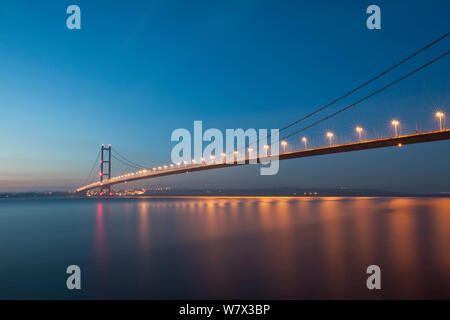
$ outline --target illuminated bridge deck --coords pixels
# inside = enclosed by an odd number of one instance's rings
[[[396,146],[400,146],[418,143],[446,140],[450,140],[450,128],[445,130],[422,133],[418,133],[393,137],[358,142],[311,149],[280,153],[278,158],[282,160],[306,157],[371,149]],[[104,180],[103,183],[97,182],[78,188],[76,192],[82,192],[97,188],[128,182],[159,177],[178,174],[189,173],[198,171],[245,165],[256,163],[264,162],[275,159],[272,155],[266,157],[246,159],[239,162],[215,163],[200,164],[196,165],[195,164],[174,168],[161,169],[156,171],[150,170],[142,170],[137,173],[131,173],[112,178],[108,180]]]

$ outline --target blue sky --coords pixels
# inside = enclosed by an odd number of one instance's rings
[[[279,128],[328,102],[407,56],[448,31],[450,4],[446,1],[124,1],[41,1],[3,0],[0,7],[0,190],[69,190],[83,183],[102,143],[110,143],[134,161],[152,166],[170,162],[170,135],[175,128],[192,129],[194,120],[202,120],[205,128]],[[146,182],[146,186],[196,187],[347,187],[413,191],[450,191],[450,141],[392,149],[376,150],[282,162],[278,176],[260,177],[258,168],[240,168],[212,171],[186,176],[177,176]],[[425,130],[436,128],[435,110],[440,109],[449,114],[449,57],[369,101],[305,133],[316,146],[326,143],[324,133],[331,129],[342,142],[354,139],[354,127],[361,124],[371,136],[392,134],[389,122],[394,117],[400,119],[404,132],[415,131],[416,125]],[[332,112],[448,50],[450,43],[447,39],[386,77],[332,108]],[[66,29],[66,8],[71,4],[80,5],[82,15],[82,30]],[[366,7],[375,3],[381,8],[382,30],[366,29]],[[114,173],[125,172],[125,168],[116,163]],[[290,143],[300,143],[296,136]]]

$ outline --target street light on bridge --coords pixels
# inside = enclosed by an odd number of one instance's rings
[[[362,134],[363,128],[359,126],[357,126],[356,129],[357,133],[358,132],[360,142],[362,139]]]
[[[307,147],[307,138],[305,137],[303,137],[302,140],[304,144],[304,148],[306,151]]]
[[[282,141],[281,144],[283,147],[283,151],[284,153],[286,148],[287,142],[286,141]]]
[[[398,136],[398,132],[397,127],[399,126],[400,122],[397,120],[392,120],[392,125],[394,126],[395,136]]]
[[[335,135],[331,132],[327,132],[327,137],[329,138],[330,148],[332,145],[332,140],[334,136]]]
[[[439,111],[437,112],[436,113],[436,117],[439,118],[439,125],[441,132],[443,129],[442,122],[442,118],[445,116],[443,112]]]

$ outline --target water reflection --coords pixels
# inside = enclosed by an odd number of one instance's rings
[[[141,250],[147,251],[150,246],[150,236],[149,215],[151,214],[150,209],[150,203],[147,201],[142,201],[138,203],[138,225],[139,245]]]
[[[157,291],[170,293],[171,297],[222,298],[232,297],[253,298],[318,298],[423,297],[430,293],[448,297],[450,285],[450,260],[447,254],[450,241],[449,225],[450,199],[342,198],[207,198],[151,199],[139,200],[132,214],[136,215],[139,274],[142,279],[135,281],[142,284],[151,284],[155,291],[142,285],[144,295],[157,296]],[[379,264],[383,272],[383,293],[370,292],[365,288],[366,269],[369,264]],[[176,286],[171,287],[172,282],[158,281],[158,272],[162,272],[166,280],[165,268],[175,273],[171,275],[190,288],[184,288],[177,297]],[[115,220],[122,214],[121,205],[130,212],[130,203],[114,203]],[[442,290],[432,292],[428,289],[434,285]],[[104,231],[96,228],[99,239]]]
[[[104,256],[105,254],[105,236],[103,218],[103,203],[100,202],[96,204],[96,211],[95,232],[94,234],[95,238],[95,254],[99,256]]]
[[[34,238],[33,246],[37,252],[47,252],[49,259],[60,259],[64,264],[75,256],[82,262],[87,281],[84,294],[92,298],[155,298],[162,299],[179,298],[255,298],[450,298],[450,198],[294,198],[270,197],[248,198],[211,198],[170,198],[114,199],[98,201],[80,200],[64,203],[65,218],[54,218],[62,215],[43,214],[38,217],[40,225],[53,227],[46,229],[45,239]],[[377,292],[366,290],[366,267],[372,264],[380,265],[382,272],[382,290]],[[37,202],[33,206],[36,212],[56,212],[62,207],[52,202]],[[68,244],[83,243],[63,254],[48,243],[56,243],[65,234],[64,241]],[[19,217],[3,213],[0,217],[0,224],[15,228],[14,223],[24,223]],[[21,246],[14,250],[21,257],[29,256],[20,252]],[[8,244],[8,234],[4,233],[2,240]],[[83,232],[71,232],[71,230],[91,230]],[[6,262],[5,268],[14,269]],[[34,263],[25,260],[24,265]]]
[[[108,269],[107,250],[106,246],[107,242],[105,231],[104,214],[104,204],[101,202],[96,203],[95,222],[94,242],[93,247],[94,247],[95,267],[95,273],[97,276],[95,283],[97,284],[96,287],[99,292],[106,293],[108,288]]]

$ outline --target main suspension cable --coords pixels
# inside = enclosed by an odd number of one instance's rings
[[[394,85],[403,80],[409,77],[419,71],[429,66],[434,63],[443,58],[450,53],[450,51],[448,51],[443,54],[410,72],[410,73],[406,74],[400,78],[379,89],[366,96],[347,106],[309,125],[291,133],[285,136],[279,140],[284,140],[290,137],[306,130],[317,125],[322,122],[331,118],[341,113],[342,112],[347,110],[372,97]]]
[[[97,154],[96,158],[92,167],[89,173],[89,174],[85,180],[83,184],[84,185],[85,185],[89,182],[93,171],[95,167],[98,163],[98,162],[100,156],[100,152],[101,152],[100,150]]]

